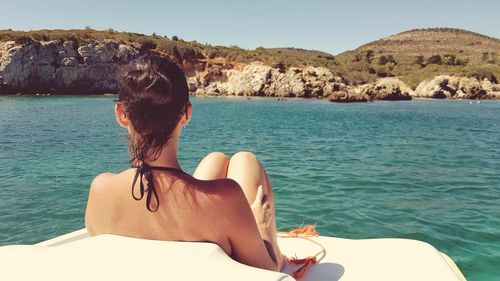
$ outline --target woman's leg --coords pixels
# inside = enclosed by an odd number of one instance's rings
[[[277,257],[279,268],[281,269],[285,262],[286,257],[281,254],[277,241],[276,232],[277,232],[275,218],[274,198],[271,184],[265,171],[259,160],[250,152],[238,152],[230,159],[228,168],[227,169],[227,177],[236,181],[241,187],[250,205],[254,202],[256,195],[258,186],[262,185],[264,189],[264,193],[268,196],[271,210],[271,216],[269,226],[265,233],[261,232],[261,236],[266,240],[271,243],[275,252],[275,257]]]
[[[229,163],[229,158],[224,154],[220,152],[213,152],[209,154],[200,162],[193,175],[194,178],[202,180],[210,180],[223,178],[227,178],[227,171]]]

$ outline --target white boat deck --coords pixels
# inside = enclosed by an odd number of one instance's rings
[[[284,269],[284,273],[267,271],[240,264],[226,255],[220,247],[211,243],[158,241],[131,238],[113,235],[102,235],[89,238],[84,229],[34,245],[8,246],[0,247],[0,280],[163,280],[238,280],[289,281],[295,280],[287,274],[296,269],[289,265]],[[403,239],[378,239],[356,240],[320,236],[313,239],[326,247],[326,254],[320,262],[314,265],[303,280],[310,281],[389,280],[421,280],[460,281],[466,280],[451,259],[440,253],[431,245],[419,241]],[[318,246],[308,241],[295,238],[279,238],[280,247],[287,256],[305,257],[318,252]]]

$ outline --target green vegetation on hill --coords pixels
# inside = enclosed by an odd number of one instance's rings
[[[419,29],[404,32],[366,44],[352,51],[347,51],[335,57],[341,68],[340,71],[349,82],[360,84],[374,80],[379,77],[395,76],[414,88],[423,80],[442,74],[454,74],[489,79],[495,81],[500,78],[500,40],[464,30],[445,28],[435,28],[431,29]]]
[[[170,38],[154,34],[150,36],[142,34],[126,32],[118,32],[112,29],[99,31],[87,28],[76,30],[54,30],[22,31],[0,30],[0,42],[12,40],[20,44],[31,41],[70,40],[76,42],[75,47],[95,41],[110,40],[124,44],[128,44],[142,50],[153,49],[166,53],[181,62],[186,60],[191,61],[217,58],[234,65],[260,61],[271,66],[285,70],[290,67],[319,66],[326,67],[336,74],[343,77],[349,84],[362,84],[373,81],[381,77],[397,77],[414,89],[422,80],[441,74],[455,74],[489,79],[493,81],[500,80],[500,40],[464,30],[444,28],[410,30],[366,44],[352,51],[348,51],[335,56],[324,52],[294,48],[257,48],[253,50],[247,50],[234,46],[214,46],[193,41],[186,41],[174,36]]]

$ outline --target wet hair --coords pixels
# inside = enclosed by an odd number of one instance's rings
[[[132,126],[132,132],[129,137],[130,162],[135,166],[143,165],[146,160],[151,161],[157,159],[163,147],[169,140],[182,115],[187,108],[189,101],[188,88],[186,78],[182,70],[176,63],[165,57],[158,55],[148,54],[133,62],[125,71],[121,77],[121,84],[118,101],[124,105],[124,111]]]

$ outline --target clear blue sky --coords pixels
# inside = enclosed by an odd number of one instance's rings
[[[185,40],[196,40],[202,43],[207,42],[214,45],[236,45],[248,49],[253,49],[259,46],[268,47],[295,47],[320,50],[335,54],[355,48],[362,44],[409,29],[431,27],[451,27],[464,29],[484,34],[493,37],[500,38],[500,0],[420,0],[416,1],[394,0],[346,0],[342,1],[304,0],[300,1],[292,0],[248,0],[244,1],[232,0],[218,0],[198,1],[194,0],[174,1],[144,0],[135,1],[79,0],[0,0],[0,29],[11,28],[15,30],[84,28],[86,26],[100,30],[110,28],[120,31],[125,31],[172,36],[176,35]]]

